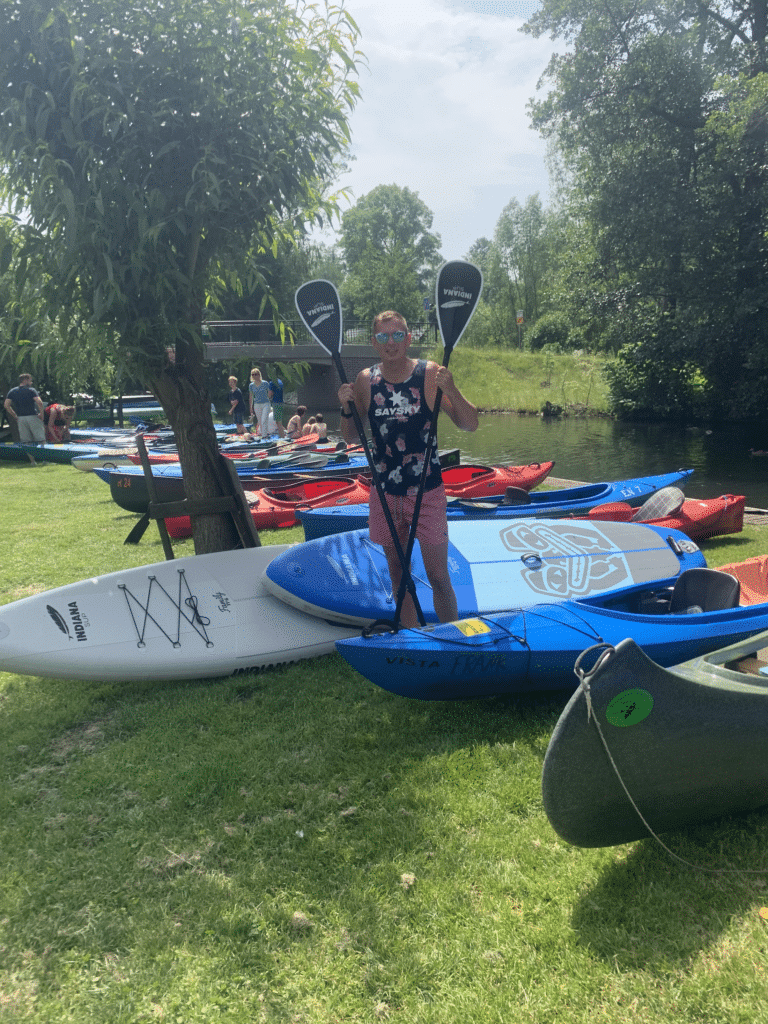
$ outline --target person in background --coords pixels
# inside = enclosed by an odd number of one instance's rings
[[[303,436],[312,435],[317,434],[316,427],[316,417],[311,415],[304,425],[301,432]]]
[[[19,378],[19,384],[10,390],[4,402],[4,407],[9,418],[16,419],[19,433],[19,441],[26,443],[44,444],[46,440],[44,421],[44,405],[37,391],[32,386],[32,376],[28,374],[21,374]]]
[[[45,408],[44,416],[46,439],[48,443],[65,443],[71,441],[70,430],[71,424],[74,413],[74,406],[65,406],[58,403],[52,403]]]
[[[461,394],[449,369],[434,362],[411,358],[408,354],[411,337],[404,317],[390,309],[377,315],[373,322],[372,346],[380,362],[358,374],[354,384],[343,383],[337,392],[341,406],[341,434],[347,443],[358,440],[351,405],[355,406],[363,423],[367,416],[373,440],[373,459],[401,545],[405,551],[423,470],[437,389],[442,391],[441,408],[460,430],[475,431],[479,424],[477,408]],[[447,504],[436,440],[430,459],[416,533],[432,592],[435,610],[442,623],[457,620],[457,603],[448,568]],[[403,569],[374,485],[370,492],[369,538],[384,547],[394,594],[398,592]],[[417,625],[416,609],[408,593],[402,607],[401,621],[404,626]]]
[[[306,406],[299,405],[296,414],[290,419],[286,428],[286,435],[292,439],[302,435],[302,426],[301,419],[307,410]]]
[[[232,376],[228,380],[230,389],[229,394],[230,406],[229,413],[236,425],[237,433],[241,435],[245,433],[244,420],[247,408],[241,391],[238,386],[238,381],[236,377]]]
[[[251,370],[251,379],[249,385],[250,415],[262,437],[265,438],[270,434],[269,425],[270,399],[269,397],[270,387],[269,382],[264,380],[258,367]]]
[[[285,437],[286,430],[283,424],[283,407],[284,397],[283,384],[282,379],[275,378],[269,381],[269,400],[272,406],[277,432],[280,437]]]
[[[327,439],[327,424],[325,423],[323,414],[319,412],[315,415],[315,420],[314,431],[322,441]]]

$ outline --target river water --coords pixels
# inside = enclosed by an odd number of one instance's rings
[[[753,457],[749,450],[768,448],[768,431],[740,425],[708,429],[680,427],[668,424],[631,424],[598,418],[543,419],[535,416],[483,415],[477,433],[470,434],[457,430],[447,418],[442,418],[438,434],[441,448],[461,447],[463,461],[520,464],[536,461],[555,460],[552,477],[594,482],[671,472],[679,468],[696,470],[684,488],[688,497],[707,498],[727,493],[747,495],[747,506],[768,508],[768,457]]]
[[[736,426],[688,429],[668,424],[631,424],[598,418],[543,419],[539,416],[481,415],[479,429],[473,435],[460,431],[445,416],[441,417],[438,433],[440,448],[460,447],[463,461],[474,461],[490,464],[525,464],[536,461],[555,460],[551,476],[573,480],[596,482],[663,473],[692,468],[696,471],[684,488],[689,497],[707,498],[729,493],[747,495],[747,506],[768,508],[768,457],[751,457],[749,448],[768,449],[768,427]],[[331,414],[327,419],[332,430],[338,429]]]

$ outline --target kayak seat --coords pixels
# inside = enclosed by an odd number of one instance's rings
[[[734,576],[719,570],[698,567],[684,570],[677,579],[673,587],[670,602],[670,614],[683,614],[695,611],[703,612],[733,608],[739,606],[740,592],[740,583]]]
[[[502,503],[504,506],[530,504],[532,500],[529,492],[522,488],[512,486],[508,486],[505,490]]]

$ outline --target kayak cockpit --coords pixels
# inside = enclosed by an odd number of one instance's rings
[[[740,602],[740,582],[732,575],[720,570],[701,567],[692,567],[683,571],[674,581],[662,586],[632,588],[615,595],[597,595],[582,599],[586,603],[597,605],[607,610],[637,615],[693,614],[737,608]]]

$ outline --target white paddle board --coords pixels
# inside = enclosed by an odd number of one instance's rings
[[[449,522],[448,568],[457,599],[459,618],[532,605],[544,600],[559,601],[674,578],[685,568],[707,565],[697,545],[681,532],[628,523],[537,519],[527,520]],[[267,565],[264,583],[270,592],[295,608],[331,621],[364,626],[378,619],[391,618],[396,606],[383,549],[371,541],[365,529],[322,537],[291,548]],[[412,570],[418,599],[427,622],[438,621],[417,541],[413,551]]]
[[[224,676],[239,671],[300,660],[333,652],[335,641],[358,632],[308,616],[271,596],[263,586],[263,571],[273,557],[289,550],[285,544],[169,560],[92,578],[19,600],[0,608],[0,670],[31,675],[85,680],[184,679]]]

